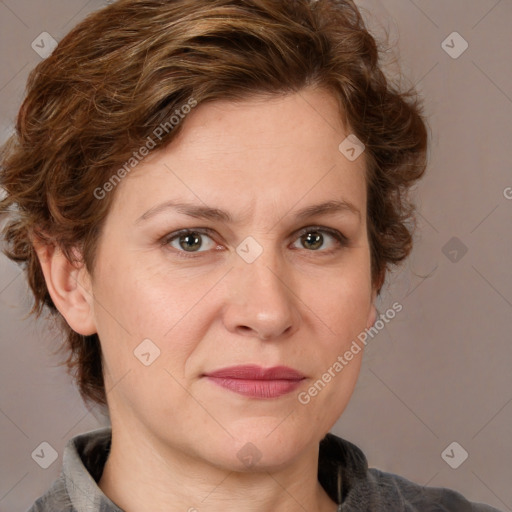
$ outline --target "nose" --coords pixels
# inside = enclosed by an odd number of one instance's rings
[[[254,263],[247,263],[241,259],[236,262],[235,267],[229,274],[228,293],[228,298],[224,308],[223,319],[225,326],[230,332],[245,336],[256,337],[263,340],[270,340],[290,336],[298,329],[300,322],[300,313],[298,307],[300,301],[295,292],[291,272],[285,272],[284,265],[275,257],[265,251]]]

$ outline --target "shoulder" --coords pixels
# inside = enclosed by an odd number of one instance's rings
[[[501,512],[496,509],[484,504],[471,502],[457,491],[441,487],[427,487],[413,482],[399,475],[384,472],[375,468],[368,468],[368,479],[374,483],[382,500],[391,506],[395,506],[399,503],[404,511],[419,512]]]
[[[422,486],[396,474],[384,472],[376,468],[369,468],[366,456],[359,447],[329,432],[320,443],[318,477],[325,490],[335,502],[342,503],[344,512],[501,512],[495,508],[479,503],[471,502],[458,492],[447,488]]]

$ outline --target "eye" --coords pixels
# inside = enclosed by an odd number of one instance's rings
[[[217,246],[209,235],[210,230],[204,229],[199,229],[191,230],[185,229],[175,233],[171,234],[163,240],[163,243],[182,253],[193,253],[204,252],[212,249]],[[205,239],[209,240],[205,244]]]
[[[179,256],[184,257],[194,257],[202,253],[222,247],[215,243],[213,239],[214,231],[206,228],[196,229],[184,229],[173,233],[163,238],[161,243],[166,246],[169,246],[176,251]],[[324,227],[314,226],[303,228],[298,234],[298,238],[295,244],[299,241],[303,247],[295,247],[295,249],[305,249],[311,252],[320,252],[326,254],[330,254],[335,252],[348,245],[348,239],[340,232],[336,230]]]
[[[348,239],[339,231],[323,227],[313,226],[305,228],[299,232],[299,237],[297,241],[301,243],[303,248],[312,251],[317,251],[324,246],[324,250],[320,252],[331,253],[339,249],[348,245]],[[325,250],[325,243],[326,239],[325,235],[327,235],[327,239],[331,238],[331,242]]]

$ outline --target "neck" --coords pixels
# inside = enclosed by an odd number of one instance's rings
[[[131,438],[127,428],[116,432],[113,425],[111,450],[98,485],[105,495],[118,506],[127,512],[142,512],[148,510],[155,512],[228,512],[232,511],[285,512],[336,512],[337,506],[329,497],[317,479],[318,463],[318,446],[313,446],[303,453],[299,454],[290,465],[274,470],[241,472],[215,466],[203,460],[191,456],[178,449],[161,446],[154,439],[137,435],[138,439]],[[144,442],[138,442],[139,438],[144,438]]]

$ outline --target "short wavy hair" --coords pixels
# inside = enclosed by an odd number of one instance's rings
[[[338,102],[343,123],[365,144],[368,231],[372,281],[379,294],[389,266],[399,264],[411,251],[415,223],[414,206],[407,192],[426,170],[427,129],[420,98],[412,85],[404,89],[383,73],[382,48],[370,34],[356,5],[350,0],[120,0],[88,16],[60,41],[56,49],[29,74],[26,95],[17,117],[15,132],[0,149],[0,184],[5,193],[0,209],[9,218],[3,229],[6,256],[23,265],[35,300],[32,312],[39,316],[46,305],[62,327],[67,340],[58,350],[66,350],[68,372],[72,373],[83,401],[107,406],[100,341],[97,335],[84,336],[71,330],[52,302],[33,243],[34,237],[61,248],[70,261],[80,260],[93,274],[95,249],[115,191],[98,200],[96,191],[112,178],[112,171],[124,165],[174,113],[193,98],[197,105],[217,100],[243,100],[255,94],[276,95],[299,92],[307,86],[319,86],[331,92]],[[165,148],[181,131],[186,119],[156,139],[155,149]]]

